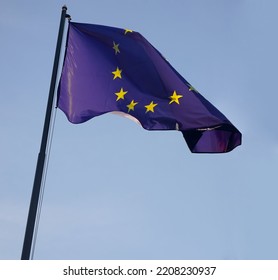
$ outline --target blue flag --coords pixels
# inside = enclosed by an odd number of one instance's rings
[[[58,90],[58,106],[66,115],[69,121],[76,124],[84,122],[92,118],[108,112],[121,112],[138,121],[145,130],[176,130],[181,131],[191,151],[201,153],[217,153],[228,152],[241,144],[241,134],[235,126],[217,109],[210,103],[165,60],[161,54],[139,33],[131,30],[97,25],[70,22],[68,34],[65,58]]]

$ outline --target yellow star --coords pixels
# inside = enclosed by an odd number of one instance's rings
[[[128,112],[130,112],[130,110],[134,111],[134,108],[136,104],[137,106],[138,102],[134,102],[134,101],[133,99],[130,103],[130,104],[127,105],[128,109]]]
[[[116,44],[113,40],[113,48],[115,51],[115,55],[117,55],[117,53],[120,53],[119,46],[119,44]]]
[[[129,29],[125,29],[125,31],[124,35],[125,35],[129,32],[131,32],[132,34],[133,31]]]
[[[118,92],[114,94],[117,95],[117,100],[116,101],[120,100],[121,99],[125,100],[124,99],[125,93],[126,95],[128,91],[124,91],[122,87],[121,90]]]
[[[191,85],[189,85],[189,91],[195,91],[196,93],[200,93]]]
[[[120,70],[117,66],[117,69],[111,73],[114,75],[113,80],[115,80],[117,78],[122,78],[121,75],[122,70]]]
[[[178,104],[181,104],[179,102],[179,98],[181,98],[184,96],[182,95],[178,95],[175,90],[172,95],[169,97],[171,100],[169,103],[170,104],[174,102]]]
[[[146,113],[150,111],[153,112],[154,112],[154,107],[155,107],[159,104],[155,103],[157,104],[153,103],[153,101],[148,105],[144,106],[146,109]]]

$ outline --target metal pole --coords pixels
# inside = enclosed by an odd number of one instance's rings
[[[66,18],[70,16],[66,15],[67,7],[63,5],[62,9],[59,30],[56,48],[54,61],[51,80],[45,118],[42,137],[41,142],[40,150],[38,156],[36,168],[31,199],[26,227],[24,240],[21,258],[21,260],[29,260],[33,241],[34,229],[37,215],[38,205],[44,168],[46,155],[46,151],[48,139],[50,124],[52,112],[57,76],[60,54],[63,36],[64,27]]]

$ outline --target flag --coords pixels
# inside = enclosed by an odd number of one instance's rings
[[[223,114],[210,103],[188,82],[178,73],[160,53],[139,33],[129,29],[123,29],[99,25],[70,22],[68,33],[65,57],[58,89],[58,96],[57,105],[66,115],[69,121],[75,124],[85,122],[94,117],[110,112],[120,112],[139,122],[144,129],[151,130],[176,130],[181,131],[191,152],[202,153],[219,153],[228,152],[241,144],[241,133]]]

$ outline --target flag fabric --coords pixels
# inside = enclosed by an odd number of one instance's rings
[[[210,103],[188,82],[172,67],[169,63],[140,33],[126,29],[90,24],[70,22],[68,33],[65,57],[59,85],[57,105],[66,115],[69,121],[76,124],[84,122],[94,117],[110,112],[120,112],[138,121],[145,130],[176,130],[181,131],[191,152],[202,153],[219,153],[228,152],[241,144],[241,133],[223,114]]]

